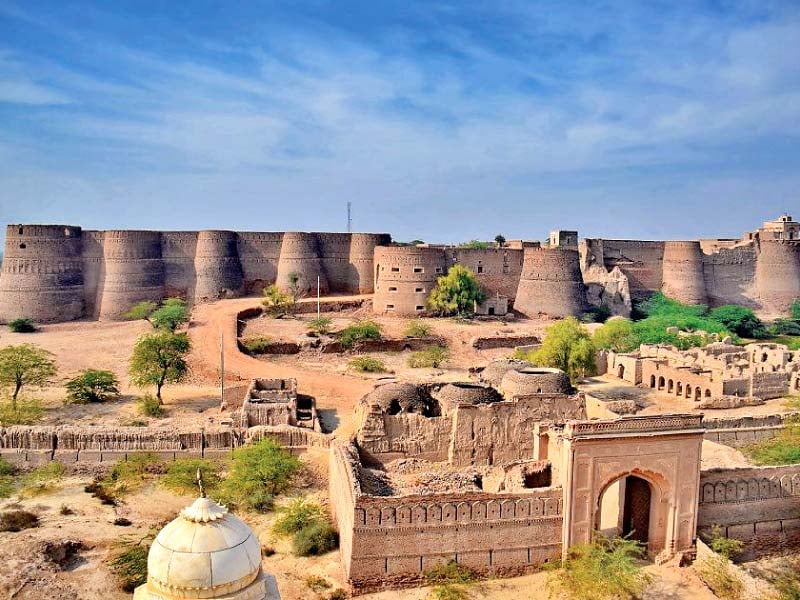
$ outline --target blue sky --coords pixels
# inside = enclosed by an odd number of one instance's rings
[[[475,238],[541,238],[552,228],[578,229],[581,235],[667,239],[738,235],[785,210],[800,211],[800,2],[751,1],[544,2],[212,2],[208,1],[0,2],[0,222],[66,222],[92,228],[288,230],[343,230],[347,200],[353,203],[355,230],[388,231],[401,240],[459,241]]]

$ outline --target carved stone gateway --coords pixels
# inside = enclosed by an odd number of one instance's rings
[[[646,538],[648,554],[665,560],[677,553],[693,552],[697,518],[701,449],[704,431],[701,425],[702,415],[660,415],[604,421],[569,421],[562,434],[561,471],[564,475],[563,550],[565,554],[570,546],[590,541],[593,531],[599,529],[603,494],[618,482],[646,482],[649,486],[649,516],[643,516],[648,523]],[[636,518],[641,522],[642,516],[637,514]]]

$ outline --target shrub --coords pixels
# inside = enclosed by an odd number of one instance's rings
[[[330,334],[333,321],[330,317],[320,317],[312,319],[308,323],[308,331],[318,336]]]
[[[450,560],[445,563],[441,563],[425,571],[423,575],[428,584],[442,584],[451,583],[462,584],[471,583],[477,580],[477,576],[472,570],[465,566],[459,564],[453,560]]]
[[[322,577],[315,575],[310,575],[305,580],[306,586],[311,590],[317,593],[320,593],[332,587],[331,583],[326,579]]]
[[[334,550],[338,545],[338,534],[328,519],[315,521],[295,533],[293,537],[292,544],[294,554],[301,557],[314,556],[318,556]]]
[[[327,595],[327,600],[346,600],[349,596],[347,592],[344,589],[338,588],[332,591]]]
[[[795,299],[792,303],[790,307],[790,317],[796,321],[800,321],[800,299]]]
[[[800,336],[800,323],[787,319],[777,319],[771,323],[768,329],[769,334],[775,336],[787,335],[794,336]]]
[[[176,298],[172,298],[165,301],[162,306],[153,312],[150,316],[150,321],[154,328],[159,329],[163,329],[174,333],[179,327],[189,321],[189,311],[184,301]]]
[[[408,360],[408,366],[412,368],[437,368],[448,359],[449,353],[446,347],[438,346],[432,346],[422,350],[416,351],[412,353]]]
[[[254,336],[252,337],[244,338],[241,343],[248,354],[252,355],[263,354],[268,352],[271,346],[271,341],[268,337],[262,336]]]
[[[13,493],[15,484],[13,475],[15,471],[13,466],[0,457],[0,498],[7,498]]]
[[[403,335],[408,338],[422,338],[431,336],[433,333],[432,327],[428,324],[418,319],[408,322]]]
[[[612,316],[612,312],[610,308],[607,304],[602,304],[590,307],[581,317],[581,321],[589,323],[604,323]]]
[[[193,458],[177,459],[167,464],[166,471],[160,479],[160,484],[167,489],[176,493],[189,495],[197,493],[198,489],[197,475],[198,469],[201,470],[204,487],[207,492],[211,493],[218,489],[222,479],[219,472],[219,465],[215,462],[207,459]]]
[[[477,240],[474,239],[467,242],[461,243],[457,247],[463,249],[468,249],[485,250],[490,248],[494,245],[490,242]]]
[[[629,320],[625,319],[614,319],[605,323],[594,332],[592,340],[596,348],[601,349],[606,349],[622,353],[630,352],[634,350],[638,347],[638,341],[634,333],[633,323]]]
[[[728,559],[732,558],[733,556],[741,553],[744,548],[744,543],[735,539],[724,537],[721,532],[721,528],[717,525],[713,525],[711,534],[708,538],[707,542],[712,551]]]
[[[310,502],[303,498],[299,498],[292,501],[285,506],[279,508],[279,516],[276,520],[273,526],[273,531],[278,534],[285,535],[291,535],[307,527],[312,523],[319,520],[323,520],[327,517],[324,509],[318,504]]]
[[[114,496],[118,496],[136,490],[147,480],[153,476],[163,472],[164,466],[160,458],[153,453],[148,452],[144,453],[133,453],[124,460],[120,460],[115,463],[107,477],[99,484]]]
[[[74,514],[74,510],[67,505],[62,503],[59,509],[59,514],[63,516],[69,516]]]
[[[43,494],[53,490],[55,484],[63,478],[66,472],[64,465],[58,462],[52,461],[33,470],[22,478],[22,490],[24,494],[33,496]]]
[[[113,372],[105,370],[86,369],[66,383],[67,395],[67,402],[80,404],[103,402],[119,396],[119,381]]]
[[[13,510],[0,514],[0,532],[18,532],[25,529],[34,528],[39,526],[39,520],[36,514],[23,510]]]
[[[33,322],[30,318],[19,318],[17,319],[11,320],[8,324],[10,330],[14,333],[32,333],[38,331]]]
[[[149,417],[158,418],[163,416],[165,411],[158,399],[150,394],[145,394],[138,398],[137,402],[140,412],[144,415]]]
[[[275,318],[294,313],[296,303],[295,299],[291,294],[284,291],[276,284],[272,284],[263,290],[264,299],[262,300],[262,304],[265,308],[266,314]]]
[[[362,372],[381,373],[387,372],[384,362],[378,358],[367,356],[353,358],[349,363],[349,368]]]
[[[449,269],[447,275],[438,278],[436,287],[432,291],[427,301],[428,306],[433,312],[445,316],[468,316],[474,313],[475,305],[483,302],[486,297],[481,289],[476,276],[472,271],[461,265],[455,265]]]
[[[220,489],[221,496],[235,505],[251,510],[263,511],[270,508],[276,496],[287,491],[293,483],[302,466],[301,461],[283,449],[278,442],[271,438],[264,438],[256,443],[233,450],[230,473],[223,483]]]
[[[0,424],[7,426],[10,425],[30,425],[34,424],[40,420],[44,412],[39,401],[35,399],[19,399],[15,405],[13,401],[4,402],[0,403]]]
[[[552,368],[557,368],[567,373],[572,381],[584,376],[593,374],[595,370],[595,350],[588,332],[575,317],[568,317],[549,326],[546,330],[545,339],[540,347],[523,356],[534,365]]]
[[[346,349],[350,349],[359,341],[370,339],[375,340],[380,340],[382,336],[380,325],[373,321],[365,320],[353,324],[347,327],[338,334],[339,341],[342,347]]]
[[[130,308],[127,312],[123,314],[123,318],[127,320],[145,320],[150,321],[150,315],[159,307],[154,301],[142,301]]]
[[[108,562],[112,570],[118,576],[122,590],[126,592],[133,592],[135,588],[145,583],[147,579],[147,561],[149,549],[149,545],[128,543],[124,545],[124,549]]]
[[[703,559],[697,563],[696,570],[701,579],[705,582],[715,595],[722,600],[742,600],[744,596],[744,583],[736,574],[731,571],[728,559],[720,555],[715,555]]]
[[[92,495],[92,497],[99,499],[103,505],[116,505],[116,498],[103,484],[100,480],[96,479],[91,483],[84,486],[84,492]]]
[[[550,591],[571,598],[579,598],[586,600],[630,599],[639,597],[650,581],[650,577],[638,566],[637,562],[644,554],[644,549],[638,541],[622,538],[608,539],[598,535],[591,543],[577,545],[570,548],[566,558],[562,563],[563,570],[551,574],[547,584]]]
[[[714,309],[709,313],[709,318],[721,323],[726,329],[740,336],[752,338],[761,338],[766,336],[766,330],[764,325],[751,309],[742,306],[734,305],[725,305]]]

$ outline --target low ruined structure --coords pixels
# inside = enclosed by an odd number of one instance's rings
[[[641,345],[637,351],[630,353],[608,353],[605,359],[608,373],[635,385],[641,385],[699,403],[702,408],[730,408],[794,394],[800,392],[800,352],[788,350],[787,346],[773,343],[754,343],[743,347],[720,342],[682,352],[669,345]]]
[[[243,429],[259,426],[281,426],[304,427],[317,432],[321,431],[314,398],[304,395],[298,394],[296,379],[253,379],[247,387],[241,405],[236,411],[234,417],[234,424]]]

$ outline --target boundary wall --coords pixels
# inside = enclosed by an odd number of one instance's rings
[[[375,248],[392,242],[390,234],[277,232],[268,233],[221,231],[171,232],[125,230],[107,231],[84,231],[79,227],[63,225],[15,225],[8,225],[0,282],[0,323],[24,316],[38,322],[55,322],[86,318],[105,320],[119,319],[132,305],[144,300],[158,301],[168,296],[180,296],[193,303],[257,293],[269,284],[276,283],[287,287],[291,273],[299,273],[301,292],[316,291],[318,275],[323,293],[372,293],[374,284],[373,255]]]

